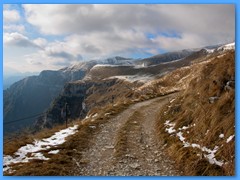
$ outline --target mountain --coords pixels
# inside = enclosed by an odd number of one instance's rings
[[[158,64],[167,62],[171,62],[172,61],[181,59],[186,57],[190,55],[196,51],[198,51],[193,49],[194,50],[184,50],[172,52],[168,52],[163,54],[156,55],[148,58],[143,59],[138,62],[138,64],[142,64],[144,66],[149,66]]]
[[[40,117],[35,124],[35,129],[48,128],[36,133],[11,139],[10,143],[4,144],[4,154],[3,167],[4,175],[93,175],[128,175],[132,176],[155,175],[213,176],[235,176],[235,59],[235,43],[218,46],[212,49],[208,48],[201,49],[181,59],[143,67],[137,65],[97,64],[93,63],[91,68],[86,73],[84,78],[80,80],[74,80],[66,83],[62,90],[53,101],[45,114]],[[65,103],[68,103],[68,115],[69,127],[65,128],[64,119],[61,115],[61,110],[65,108]],[[69,73],[88,66],[82,64],[61,70]]]
[[[6,124],[4,127],[4,133],[11,133],[17,131],[15,130],[23,129],[29,126],[32,126],[35,121],[39,116],[31,118],[27,118],[36,115],[41,114],[47,110],[50,106],[52,102],[58,95],[63,89],[66,83],[75,81],[83,79],[90,69],[97,64],[120,64],[122,65],[126,63],[129,64],[132,59],[117,56],[117,57],[110,58],[103,60],[95,60],[83,62],[55,71],[51,70],[47,70],[43,71],[37,76],[31,76],[23,79],[15,83],[3,92],[4,100],[3,104],[4,108],[4,123]],[[14,121],[20,119],[24,119],[26,118],[28,119],[11,124],[10,121]]]
[[[3,76],[3,88],[4,90],[8,88],[14,83],[29,76],[37,75],[39,73],[21,73],[17,72],[19,73],[5,74]]]
[[[131,88],[136,88],[148,82],[161,77],[174,70],[182,67],[192,65],[198,58],[198,61],[203,60],[207,57],[211,57],[214,53],[218,53],[233,46],[226,45],[224,46],[218,46],[199,49],[185,50],[167,53],[140,60],[122,57],[118,56],[100,60],[94,60],[83,62],[55,71],[47,70],[43,71],[37,76],[28,77],[15,83],[3,93],[4,95],[4,133],[11,133],[24,128],[28,126],[32,126],[37,119],[39,119],[35,127],[50,127],[54,124],[60,123],[64,120],[59,117],[61,109],[67,101],[71,103],[71,118],[83,117],[95,106],[100,106],[109,102],[106,99],[111,99],[114,94],[122,95],[131,92]],[[83,110],[82,103],[86,103],[86,109]],[[13,123],[9,123],[19,119],[26,119]],[[103,92],[110,92],[105,96]],[[39,114],[39,116],[31,118],[31,117]]]
[[[117,61],[112,61],[107,60],[108,62],[112,62],[112,64],[105,64],[105,60],[103,64],[97,64],[93,66],[82,80],[69,83],[67,83],[63,90],[56,99],[55,99],[46,115],[41,118],[34,127],[51,127],[55,124],[63,123],[65,121],[61,116],[61,110],[67,102],[72,113],[71,112],[70,118],[74,119],[79,118],[84,118],[88,112],[95,108],[99,108],[105,105],[110,102],[112,97],[122,97],[129,93],[131,94],[133,90],[143,85],[161,77],[179,68],[186,67],[194,63],[204,61],[209,58],[217,55],[203,49],[199,50],[191,51],[190,55],[178,60],[167,62],[163,62],[156,65],[151,65],[146,67],[142,67],[138,65],[138,61],[130,61],[134,63],[129,64],[120,63]],[[175,52],[173,52],[173,57],[175,57]],[[217,54],[221,53],[218,50]],[[220,48],[217,45],[216,48]]]
[[[62,90],[62,89],[67,82],[78,80],[83,78],[88,70],[88,68],[84,69],[85,68],[75,69],[72,67],[69,69],[63,69],[56,71],[45,70],[40,73],[39,76],[31,76],[19,81],[15,83],[9,88],[3,92],[4,100],[3,104],[4,108],[4,123],[9,123],[10,121],[14,121],[20,119],[33,116],[37,114],[40,114],[47,110],[50,105],[52,101]],[[36,118],[30,118],[25,120],[18,123],[10,124],[6,124],[4,127],[4,133],[8,133],[13,132],[19,129],[25,128],[27,126],[31,125]],[[89,66],[91,68],[91,62]]]

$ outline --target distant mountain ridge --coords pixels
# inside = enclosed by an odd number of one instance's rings
[[[105,80],[110,77],[117,77],[129,75],[154,76],[159,77],[177,68],[191,64],[194,59],[208,55],[217,51],[224,51],[233,48],[233,45],[225,45],[221,46],[216,46],[213,51],[208,51],[201,48],[198,52],[196,49],[190,50],[184,50],[175,52],[171,52],[139,60],[128,58],[118,56],[101,60],[94,60],[83,62],[54,71],[55,70],[44,70],[37,76],[31,76],[14,83],[11,87],[4,91],[3,105],[4,109],[4,123],[9,122],[21,118],[27,117],[47,111],[61,93],[65,93],[66,87],[70,86],[71,88],[82,89],[82,87],[78,87],[74,85],[69,85],[69,83],[81,82],[80,86],[84,86],[84,82],[88,83],[87,89],[81,90],[81,93],[87,93],[81,95],[80,101],[83,101],[83,97],[86,98],[85,95],[88,94],[88,90],[94,84],[98,86],[97,84],[106,83]],[[34,124],[36,118],[31,118],[20,122],[4,126],[4,133],[10,133]],[[112,86],[120,81],[108,80],[111,85]],[[80,113],[78,109],[76,112]]]

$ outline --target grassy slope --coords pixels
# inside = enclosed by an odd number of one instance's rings
[[[77,164],[72,157],[76,157],[81,160],[81,153],[77,153],[87,148],[92,144],[89,140],[97,132],[99,124],[105,123],[110,118],[104,115],[110,112],[111,116],[120,112],[129,106],[132,102],[129,101],[129,97],[134,99],[144,100],[168,93],[188,87],[185,92],[180,92],[181,95],[175,101],[164,108],[159,116],[159,120],[156,127],[158,128],[160,138],[164,138],[169,155],[175,159],[180,167],[184,167],[185,175],[234,175],[234,140],[226,145],[226,138],[234,133],[234,89],[225,92],[223,87],[229,79],[234,78],[234,54],[233,52],[225,56],[211,61],[202,65],[193,65],[192,68],[182,68],[175,71],[158,80],[152,85],[140,88],[137,93],[129,92],[127,98],[117,98],[114,100],[121,99],[117,106],[113,106],[107,103],[100,107],[92,109],[88,114],[98,113],[97,118],[93,121],[86,121],[80,124],[78,133],[72,136],[67,142],[60,146],[61,152],[56,155],[51,155],[51,160],[47,161],[34,161],[26,166],[16,167],[17,171],[12,175],[73,175],[71,168]],[[178,139],[171,137],[165,132],[165,128],[163,124],[167,119],[175,122],[177,127],[182,127],[183,125],[196,124],[190,131],[190,135],[184,134],[187,138],[189,142],[194,142],[212,148],[216,145],[225,145],[218,151],[217,158],[223,159],[229,163],[222,168],[217,167],[208,163],[204,158],[200,159],[197,155],[196,149],[183,148],[181,143]],[[4,146],[4,154],[12,154],[20,145],[14,147],[14,143]],[[208,103],[208,98],[212,96],[220,96],[219,100],[212,104]],[[24,136],[15,142],[25,140],[30,143],[34,137],[24,139]],[[47,137],[45,133],[35,135],[35,138]],[[220,132],[226,135],[224,139],[219,139]],[[94,131],[89,126],[93,125],[97,127]],[[114,87],[112,93],[120,87]],[[206,131],[209,130],[209,134],[205,136]],[[93,99],[97,94],[93,94]],[[85,162],[79,161],[80,164]]]
[[[186,175],[234,175],[234,163],[235,157],[234,144],[234,140],[226,143],[228,137],[234,134],[235,124],[234,119],[235,105],[234,107],[235,97],[235,89],[233,85],[229,91],[224,88],[228,81],[233,80],[235,71],[234,68],[234,52],[231,52],[222,57],[216,58],[202,66],[197,64],[192,66],[191,73],[195,73],[196,69],[201,69],[200,74],[194,77],[185,91],[180,93],[179,97],[174,102],[170,103],[163,109],[159,115],[159,120],[157,123],[157,128],[159,132],[159,137],[164,139],[167,146],[167,153],[175,159]],[[197,155],[202,153],[196,148],[184,147],[181,141],[175,136],[170,136],[165,130],[166,128],[163,123],[169,120],[177,125],[173,128],[177,129],[186,126],[192,125],[192,127],[183,133],[184,136],[189,143],[196,143],[209,148],[213,149],[217,144],[220,148],[216,154],[216,159],[223,160],[228,163],[220,167],[216,165],[211,165],[204,157]],[[213,97],[214,95],[220,98],[213,103],[209,103],[209,97]],[[219,134],[224,134],[224,138],[219,138]]]
[[[112,117],[121,112],[133,103],[132,102],[124,100],[116,102],[116,106],[107,105],[98,109],[98,117],[91,117],[84,121],[74,122],[79,124],[78,132],[68,138],[67,142],[57,147],[56,149],[60,149],[59,153],[55,155],[50,155],[43,152],[44,156],[52,159],[47,161],[37,160],[33,160],[29,163],[20,165],[19,167],[19,163],[13,166],[13,170],[17,170],[10,174],[6,173],[3,175],[28,176],[61,176],[74,175],[74,172],[71,171],[74,166],[84,164],[84,162],[80,160],[77,164],[76,159],[81,159],[81,152],[83,151],[91,145],[91,139],[94,134],[98,133],[99,127],[100,125],[105,123]],[[6,144],[4,147],[4,154],[13,154],[18,148],[27,143],[31,143],[33,139],[41,139],[47,137],[65,126],[61,125],[57,127],[50,130],[46,130],[38,133],[32,136],[28,134],[22,136],[16,139],[11,143]],[[95,111],[88,113],[93,115]],[[95,129],[89,127],[91,126],[95,126]],[[20,142],[16,147],[16,142]],[[108,113],[108,115],[105,114]]]

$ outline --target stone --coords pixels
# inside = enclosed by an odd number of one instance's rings
[[[128,166],[134,169],[139,169],[140,168],[140,164],[136,163],[132,163],[134,164],[131,164]]]
[[[89,126],[89,128],[94,129],[96,129],[96,126]]]
[[[111,145],[109,146],[105,146],[106,149],[113,149],[115,147]]]

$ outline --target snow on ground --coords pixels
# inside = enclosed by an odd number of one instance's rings
[[[75,126],[67,128],[55,133],[53,136],[40,140],[35,140],[32,144],[28,144],[20,148],[15,152],[13,156],[8,155],[4,155],[3,158],[3,171],[7,171],[11,169],[9,166],[12,164],[29,162],[29,160],[36,159],[44,160],[48,160],[50,158],[46,158],[40,151],[50,149],[51,147],[55,147],[62,144],[66,141],[66,137],[67,137],[76,133],[77,131],[78,125],[75,125]],[[56,154],[60,151],[58,150],[53,150],[48,152],[50,153],[48,154]]]
[[[224,138],[224,134],[220,134],[219,137],[220,138]]]
[[[207,52],[208,53],[213,53],[215,49],[212,49],[204,48]]]
[[[219,148],[218,146],[215,146],[213,150],[209,149],[208,148],[204,146],[202,147],[201,145],[193,143],[192,144],[184,140],[186,139],[181,131],[181,130],[185,130],[191,128],[189,127],[197,126],[194,124],[190,126],[184,126],[178,129],[180,131],[178,132],[177,133],[176,129],[174,129],[175,123],[170,123],[170,121],[168,120],[164,123],[165,127],[165,131],[172,135],[174,133],[183,144],[184,147],[189,147],[196,148],[200,149],[203,153],[203,156],[208,160],[210,164],[215,164],[219,166],[221,166],[225,163],[221,160],[217,160],[215,157],[215,155]],[[227,139],[227,143],[233,139],[234,135],[232,136],[231,136]]]
[[[235,49],[235,42],[227,44],[226,44],[218,48],[217,47],[217,51],[223,51]]]
[[[150,81],[154,79],[154,77],[149,75],[128,75],[124,76],[113,76],[107,79],[113,79],[115,78],[131,82],[136,82],[136,81],[145,83],[146,82]]]
[[[58,154],[60,150],[51,150],[53,151],[49,151],[48,154]]]
[[[119,65],[105,64],[98,64],[92,67],[94,68],[91,69],[98,68],[101,67],[99,68],[104,67],[128,67],[133,65]]]
[[[175,101],[176,99],[174,97],[173,99],[168,102],[171,103]]]
[[[235,135],[231,135],[227,140],[226,143],[228,143],[233,139]]]

